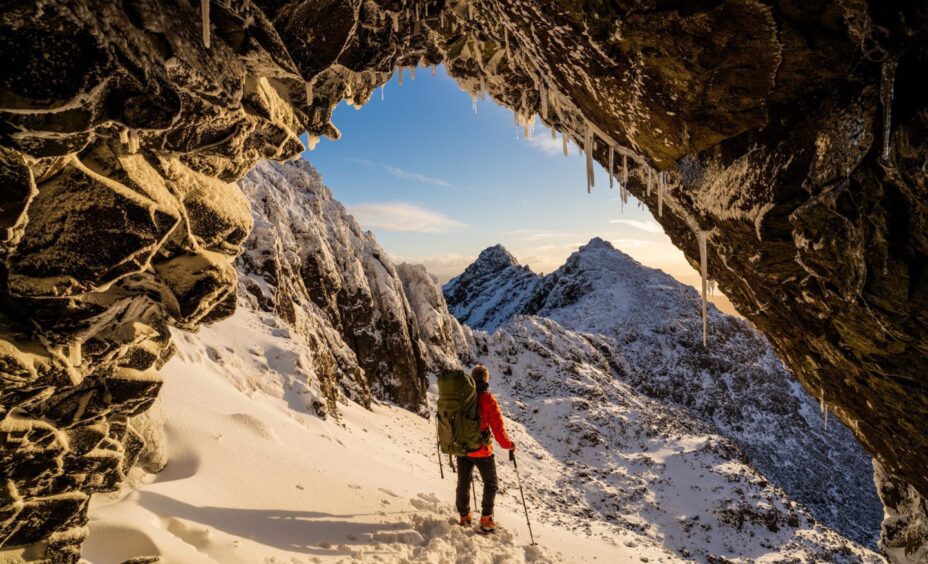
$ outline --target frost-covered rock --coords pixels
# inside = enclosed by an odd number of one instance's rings
[[[475,262],[468,266],[465,271],[445,284],[442,289],[450,311],[460,322],[474,328],[492,331],[516,314],[523,310],[527,298],[533,295],[541,277],[534,273],[526,266],[520,265],[514,257],[500,244],[482,251]]]
[[[411,306],[420,342],[419,348],[433,372],[438,370],[460,368],[463,363],[471,363],[472,359],[473,336],[470,328],[458,322],[450,313],[440,287],[435,277],[427,272],[425,266],[403,263],[397,266],[397,272],[402,281],[405,294]]]
[[[508,301],[525,304],[520,313],[546,317],[571,330],[591,337],[609,362],[615,376],[651,398],[679,405],[712,426],[715,432],[737,443],[758,470],[795,500],[805,503],[817,519],[862,544],[874,546],[882,512],[871,480],[871,461],[847,428],[833,418],[827,426],[817,398],[810,397],[783,366],[764,337],[744,321],[709,308],[709,347],[702,347],[701,301],[696,291],[658,270],[647,268],[601,239],[595,238],[569,257],[563,266],[531,285],[525,294],[501,297],[491,288],[485,294],[472,293],[468,302],[455,304],[452,310],[479,310],[485,302]]]
[[[912,486],[886,472],[879,462],[874,462],[874,480],[879,494],[885,508],[885,516],[882,526],[882,534],[880,540],[880,548],[892,564],[916,564],[928,561],[928,503]]]
[[[327,401],[329,410],[335,410],[336,390],[367,406],[373,398],[392,401],[414,411],[423,407],[427,373],[455,362],[459,350],[466,349],[464,333],[445,307],[436,285],[426,273],[408,265],[397,269],[370,233],[364,232],[324,185],[318,173],[303,159],[281,163],[262,162],[239,183],[252,202],[256,228],[245,244],[246,250],[239,262],[242,289],[261,309],[277,312],[307,343],[312,356],[310,371]]]

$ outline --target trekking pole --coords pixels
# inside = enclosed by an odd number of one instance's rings
[[[441,454],[440,441],[438,441],[437,444],[437,455],[439,463],[441,478],[442,479],[444,479],[443,464],[441,458]]]
[[[534,540],[524,495],[524,492],[515,457],[514,450],[509,450],[509,460],[513,463],[516,475],[525,514],[527,524],[531,540],[531,545],[533,546],[537,544]]]
[[[441,442],[439,430],[438,412],[436,407],[435,419],[436,429],[436,441],[437,455],[439,463],[440,473],[442,481],[444,478],[443,466],[441,458]]]
[[[476,512],[477,508],[477,499],[475,485],[476,478],[472,475],[471,477],[471,481],[473,498],[474,509]]]

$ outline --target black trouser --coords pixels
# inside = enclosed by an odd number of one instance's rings
[[[476,466],[480,474],[483,483],[482,516],[488,516],[493,514],[495,497],[498,489],[495,460],[495,456],[486,457],[457,457],[457,473],[458,479],[456,493],[456,504],[459,514],[464,515],[470,513],[470,504],[471,484],[474,466]]]

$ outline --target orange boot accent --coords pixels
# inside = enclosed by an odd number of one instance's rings
[[[482,516],[480,520],[480,531],[484,533],[489,533],[494,532],[496,527],[495,522],[492,515],[488,516]]]
[[[465,515],[461,515],[459,519],[459,525],[462,526],[470,526],[472,523],[472,518],[470,514],[469,513]]]

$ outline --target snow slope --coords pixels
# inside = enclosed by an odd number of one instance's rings
[[[195,335],[177,334],[178,354],[165,368],[164,406],[169,446],[167,468],[121,501],[96,497],[84,556],[97,564],[158,555],[166,563],[324,562],[328,561],[527,562],[672,562],[723,557],[735,562],[811,561],[880,562],[880,557],[814,522],[808,512],[745,463],[739,449],[694,417],[646,397],[611,376],[609,364],[595,342],[541,318],[517,318],[508,333],[476,334],[475,349],[494,374],[493,387],[510,419],[508,424],[519,447],[520,466],[539,547],[529,547],[512,467],[500,459],[501,492],[496,515],[506,530],[492,538],[453,526],[453,477],[445,463],[445,480],[439,477],[432,422],[404,410],[375,402],[369,411],[352,401],[339,405],[340,420],[318,417],[304,401],[303,346],[283,332],[278,317],[241,306],[235,316]]]
[[[783,366],[764,337],[743,320],[726,315],[709,305],[709,347],[702,348],[700,301],[696,291],[658,270],[647,268],[601,239],[594,239],[570,256],[563,266],[532,284],[524,283],[511,264],[505,270],[496,268],[496,260],[470,266],[457,280],[455,287],[444,286],[451,311],[479,311],[487,304],[502,302],[525,304],[518,313],[534,314],[555,321],[568,330],[601,337],[596,341],[618,379],[651,398],[682,407],[711,426],[715,432],[734,441],[766,478],[784,489],[791,498],[808,506],[815,517],[858,542],[875,547],[883,511],[874,489],[872,462],[848,429],[835,419],[827,427],[817,401],[809,396]],[[508,277],[516,278],[526,293],[514,297],[501,296],[497,288],[511,288]],[[457,302],[460,287],[483,288],[482,292],[471,292],[463,303]],[[501,252],[493,246],[485,252]]]
[[[164,563],[227,563],[363,561],[479,562],[630,561],[667,554],[659,548],[632,548],[593,538],[579,537],[561,527],[535,523],[534,531],[542,546],[530,547],[511,467],[502,463],[498,518],[504,528],[497,536],[485,536],[451,525],[454,477],[445,464],[445,480],[439,477],[432,422],[403,409],[375,403],[368,410],[353,402],[340,405],[341,421],[318,417],[301,401],[304,385],[299,365],[307,360],[300,344],[282,333],[277,316],[240,307],[235,316],[195,335],[177,334],[178,355],[166,365],[163,398],[168,432],[169,462],[165,470],[123,499],[95,497],[84,557],[95,564],[107,564],[144,556],[160,556]]]

